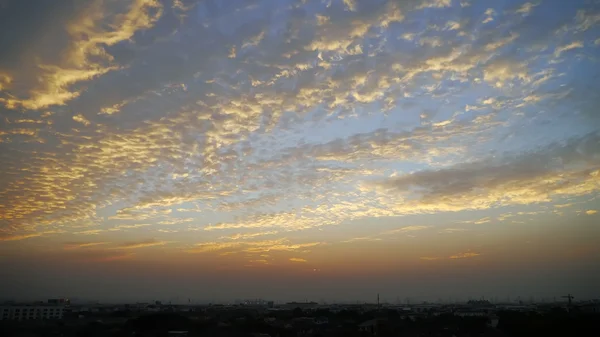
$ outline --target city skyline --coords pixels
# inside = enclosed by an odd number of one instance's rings
[[[600,262],[600,122],[598,84],[600,53],[600,4],[594,0],[479,1],[475,0],[287,0],[218,1],[166,0],[26,2],[9,0],[0,2],[1,36],[0,80],[0,298],[41,298],[66,295],[109,301],[153,297],[212,298],[219,302],[254,296],[279,300],[371,298],[375,292],[389,297],[448,298],[527,296],[550,298],[572,293],[579,298],[599,298]]]

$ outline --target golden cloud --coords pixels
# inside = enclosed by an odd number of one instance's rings
[[[88,126],[92,123],[82,115],[80,114],[79,114],[72,117],[74,121],[78,122],[86,126]]]
[[[280,238],[282,239],[258,241],[244,241],[222,242],[210,242],[197,244],[195,248],[188,250],[191,253],[203,253],[227,250],[238,252],[255,253],[265,253],[271,251],[293,251],[316,246],[323,243],[318,242],[302,243],[292,243],[286,238]]]
[[[290,258],[289,261],[293,262],[304,263],[309,262],[305,259],[301,258]]]
[[[0,72],[0,91],[7,90],[9,87],[12,81],[12,77],[7,74]]]
[[[40,109],[54,105],[62,105],[80,95],[80,90],[74,90],[70,87],[79,82],[89,80],[119,68],[119,66],[110,64],[113,58],[104,48],[130,39],[136,31],[152,27],[162,14],[162,5],[156,0],[134,0],[125,13],[114,15],[110,14],[103,1],[95,0],[77,17],[67,24],[66,29],[71,39],[61,64],[36,64],[40,72],[37,76],[39,84],[31,89],[28,98],[0,98],[0,102],[10,109],[21,106],[27,109]]]

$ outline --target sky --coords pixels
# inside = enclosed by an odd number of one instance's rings
[[[378,292],[384,301],[485,298],[553,298],[572,293],[577,299],[598,298],[600,275],[600,94],[600,0],[226,0],[34,1],[0,0],[0,90],[0,298],[23,300],[57,297],[111,301],[229,301],[235,299],[260,298],[282,301],[375,301]]]

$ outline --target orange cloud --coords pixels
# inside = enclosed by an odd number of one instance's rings
[[[289,261],[294,262],[304,263],[309,262],[305,259],[301,258],[290,258]]]

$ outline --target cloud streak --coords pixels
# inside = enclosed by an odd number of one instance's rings
[[[126,242],[115,247],[115,249],[121,249],[126,250],[133,249],[137,249],[149,247],[159,246],[163,246],[171,242],[166,241],[162,241],[154,239],[149,239],[147,240],[130,242]]]

